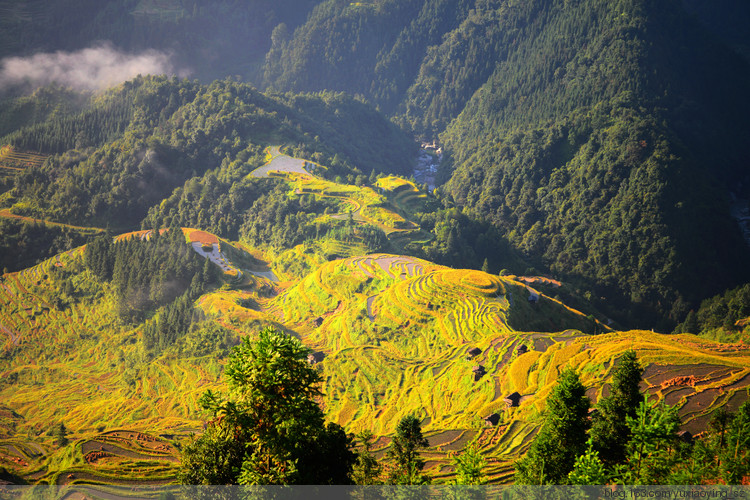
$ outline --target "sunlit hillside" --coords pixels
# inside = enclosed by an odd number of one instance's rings
[[[58,483],[126,483],[137,480],[157,484],[174,480],[180,445],[203,426],[196,399],[206,388],[221,388],[222,363],[238,336],[255,335],[261,325],[274,324],[301,339],[315,353],[324,379],[322,404],[329,419],[343,425],[350,433],[368,429],[379,436],[375,450],[383,454],[400,416],[417,414],[430,443],[427,468],[438,483],[452,477],[451,455],[475,440],[489,461],[488,476],[495,482],[510,481],[513,461],[524,452],[540,422],[545,399],[563,366],[576,367],[594,399],[606,392],[606,382],[619,355],[632,347],[646,367],[644,390],[679,407],[685,430],[701,432],[711,411],[722,405],[735,409],[746,399],[750,378],[750,349],[745,345],[717,344],[690,335],[668,336],[642,331],[614,332],[517,280],[476,271],[454,269],[406,256],[379,253],[324,262],[302,278],[281,282],[260,252],[202,231],[183,229],[187,244],[222,270],[220,282],[195,302],[209,323],[221,324],[227,336],[211,336],[209,328],[187,334],[164,352],[151,352],[143,347],[143,323],[125,324],[118,318],[109,285],[98,282],[84,267],[80,248],[21,272],[4,275],[0,291],[1,320],[5,341],[1,361],[0,461],[31,480]],[[62,448],[55,444],[52,430],[63,421],[71,444]],[[499,423],[489,426],[484,419],[497,412]],[[517,406],[510,406],[504,399],[518,392]],[[128,237],[149,239],[147,230]],[[62,277],[70,278],[72,285],[64,289]],[[470,357],[472,347],[482,351]]]

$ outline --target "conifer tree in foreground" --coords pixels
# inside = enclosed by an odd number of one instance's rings
[[[750,476],[750,398],[737,411],[729,426],[727,434],[727,442],[724,451],[724,458],[721,472],[723,477],[728,484],[740,484],[744,477]]]
[[[356,437],[362,444],[363,448],[358,454],[357,461],[354,466],[352,475],[355,483],[359,485],[369,485],[380,484],[379,478],[382,467],[371,452],[373,435],[371,431],[367,430],[360,432]]]
[[[419,419],[412,414],[401,419],[396,428],[396,434],[393,440],[392,447],[387,454],[388,458],[394,462],[389,474],[389,483],[398,485],[419,484],[429,484],[429,478],[421,472],[426,463],[419,454],[418,450],[429,445],[427,439],[423,437]]]
[[[627,421],[630,432],[630,438],[626,446],[626,458],[625,463],[615,467],[615,475],[620,484],[665,484],[677,457],[674,452],[674,448],[680,423],[676,407],[667,405],[663,401],[652,404],[642,400],[636,411],[635,417],[627,417]]]
[[[639,385],[642,379],[643,369],[636,357],[635,351],[629,350],[623,354],[612,378],[609,396],[601,399],[597,405],[599,412],[593,419],[591,433],[594,449],[605,464],[611,465],[623,462],[626,453],[625,449],[630,437],[630,429],[627,423],[627,417],[634,418],[639,405],[643,400],[643,396],[640,392]]]
[[[569,368],[563,371],[558,378],[558,382],[547,400],[547,407],[544,421],[526,456],[516,463],[515,482],[519,484],[567,484],[568,474],[573,470],[576,458],[586,451],[587,432],[589,428],[588,411],[590,407],[590,400],[585,394],[585,389],[575,371]]]
[[[482,470],[487,464],[486,460],[482,455],[475,442],[474,444],[464,449],[462,453],[454,458],[453,463],[456,470],[456,485],[480,485],[484,483],[486,478]]]

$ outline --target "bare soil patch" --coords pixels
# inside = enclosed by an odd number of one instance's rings
[[[462,430],[448,430],[442,431],[428,437],[430,444],[435,447],[443,446],[447,444],[452,442],[460,437],[463,432]]]
[[[750,386],[750,372],[735,382],[731,384],[724,386],[724,390],[731,390],[738,389]]]
[[[459,451],[464,449],[467,445],[473,438],[475,436],[475,432],[470,431],[466,430],[468,431],[463,431],[463,433],[460,437],[449,443],[442,445],[443,450],[448,451]],[[430,442],[430,446],[434,446],[431,438],[428,438]]]
[[[102,440],[100,441],[88,441],[82,445],[82,452],[86,457],[91,453],[98,453],[107,454],[101,456],[113,456],[146,460],[160,460],[176,462],[179,459],[175,456],[165,454],[174,451],[167,447],[160,449],[149,449],[156,452],[166,453],[163,455],[159,454],[155,455],[140,452],[122,447],[106,441]]]
[[[664,399],[666,403],[670,405],[674,405],[680,402],[683,397],[688,397],[696,392],[693,387],[680,387],[669,391],[664,394]]]
[[[251,172],[251,176],[260,178],[269,177],[272,172],[296,173],[311,178],[313,177],[304,167],[307,162],[304,160],[295,158],[282,154],[278,154],[267,164]]]
[[[676,377],[694,375],[697,384],[709,376],[713,378],[721,375],[725,376],[731,373],[731,369],[722,366],[703,363],[694,365],[669,365],[651,364],[646,367],[644,371],[643,378],[651,386],[659,386],[663,383]]]

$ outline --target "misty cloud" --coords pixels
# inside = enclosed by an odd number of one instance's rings
[[[119,51],[106,43],[74,52],[39,53],[28,57],[9,57],[0,61],[0,88],[18,85],[28,85],[34,88],[53,83],[72,87],[76,89],[95,90],[106,88],[128,80],[140,74],[177,74],[171,63],[169,54],[153,50],[149,50],[136,54],[129,54]],[[179,76],[185,76],[181,71]]]

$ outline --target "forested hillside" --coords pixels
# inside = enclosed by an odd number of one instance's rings
[[[316,162],[326,158],[330,177],[366,174],[373,170],[407,173],[411,160],[403,144],[391,148],[384,120],[357,100],[333,94],[324,97],[283,95],[277,92],[341,91],[364,98],[421,139],[438,139],[445,152],[441,174],[443,206],[457,206],[470,223],[453,229],[453,241],[477,241],[473,226],[500,246],[518,252],[536,268],[574,281],[616,319],[645,327],[665,317],[667,331],[703,298],[748,280],[747,251],[729,211],[729,197],[747,198],[748,100],[744,91],[750,83],[744,3],[736,1],[671,0],[654,4],[640,0],[603,1],[389,0],[351,3],[336,0],[238,3],[223,1],[208,6],[186,0],[123,0],[100,5],[35,2],[4,3],[2,54],[26,55],[55,48],[74,51],[106,39],[114,49],[135,52],[151,48],[170,55],[168,68],[201,76],[240,75],[271,91],[261,98],[248,87],[227,81],[207,91],[194,82],[129,83],[96,99],[56,86],[1,104],[0,136],[18,148],[53,155],[46,167],[24,171],[10,199],[16,213],[132,228],[173,189],[226,161],[258,166],[260,150],[246,145],[268,142],[263,130],[280,129],[283,141]],[[415,247],[412,252],[458,266],[461,255],[500,263],[487,251],[451,251],[434,246],[447,246],[447,233],[431,247]],[[208,214],[215,230],[239,231],[240,221]],[[219,181],[223,190],[237,180],[241,170]],[[357,118],[344,118],[344,108],[351,109]],[[237,101],[252,107],[238,110]]]
[[[171,54],[173,67],[205,81],[237,75],[252,79],[257,75],[266,53],[270,47],[270,33],[279,22],[294,27],[302,22],[317,0],[255,0],[247,1],[225,0],[206,2],[195,0],[120,0],[103,2],[94,0],[24,0],[1,0],[0,5],[0,59],[7,56],[28,56],[38,52],[46,53],[79,51],[107,41],[116,50],[135,54],[149,49]]]
[[[676,319],[685,314],[684,301],[689,303],[747,277],[747,248],[728,212],[729,190],[738,190],[747,173],[748,156],[740,138],[748,136],[746,87],[750,74],[742,60],[712,43],[676,5],[622,2],[614,10],[609,2],[597,8],[582,1],[576,9],[562,10],[542,25],[538,36],[526,39],[515,61],[506,61],[474,97],[443,138],[454,155],[455,169],[447,188],[455,198],[507,230],[512,242],[529,256],[543,261],[556,273],[581,276],[599,284],[596,295],[615,298],[619,289],[634,303],[650,304]],[[508,82],[508,69],[515,69],[515,82]],[[565,39],[564,47],[545,41]],[[588,29],[582,20],[591,20]]]
[[[411,140],[367,105],[341,94],[295,95],[263,95],[248,85],[220,80],[206,87],[194,82],[161,77],[141,77],[94,98],[79,112],[58,114],[42,121],[23,126],[1,140],[21,150],[30,150],[51,155],[42,165],[24,168],[3,196],[13,213],[57,221],[117,227],[137,227],[151,205],[157,204],[188,179],[224,165],[231,166],[229,177],[221,180],[227,187],[264,162],[263,145],[271,141],[286,143],[313,160],[329,163],[328,175],[357,175],[385,168],[397,172],[408,172],[415,147]]]
[[[750,41],[746,26],[750,13],[742,0],[372,0],[111,0],[0,0],[0,343],[0,481],[92,485],[189,482],[482,483],[747,483],[750,478],[750,391],[750,149]],[[417,452],[409,465],[401,457],[407,430]],[[332,464],[340,476],[325,479],[313,471]],[[253,383],[274,380],[270,392]],[[575,416],[575,434],[563,428]]]
[[[363,94],[424,138],[439,137],[449,160],[443,162],[443,191],[475,219],[489,221],[538,267],[580,281],[604,306],[615,305],[610,314],[644,325],[663,315],[678,321],[702,298],[748,279],[747,248],[729,211],[730,192],[744,198],[749,157],[744,145],[750,132],[746,118],[750,105],[744,91],[750,83],[750,68],[741,55],[743,7],[732,1],[718,6],[699,1],[654,3],[641,1],[517,2],[482,0],[473,3],[425,1],[419,3],[373,2],[362,5],[323,2],[300,28],[280,39],[268,56],[266,76],[273,85],[289,89],[337,88]],[[399,71],[397,66],[416,59],[421,50],[419,70]],[[453,25],[435,14],[441,9],[452,12]],[[621,313],[628,303],[637,304],[629,318]],[[348,39],[346,53],[332,41]],[[312,64],[327,69],[312,75]],[[344,72],[352,66],[356,69],[348,79]],[[384,35],[373,38],[370,29]]]

